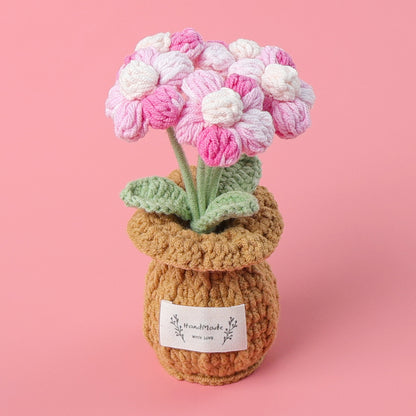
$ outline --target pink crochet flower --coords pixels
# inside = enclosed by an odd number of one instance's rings
[[[189,58],[183,53],[178,51],[171,51],[162,53],[151,47],[137,50],[133,55],[126,58],[124,64],[119,71],[116,83],[110,90],[106,103],[106,115],[113,118],[116,136],[129,141],[135,141],[147,134],[148,126],[159,129],[163,129],[176,125],[184,104],[184,99],[178,90],[184,78],[194,70],[193,65]]]
[[[275,46],[267,46],[260,48],[254,41],[240,40],[230,44],[230,49],[238,59],[228,70],[229,74],[237,73],[251,78],[257,81],[261,87],[265,95],[264,105],[263,109],[271,114],[277,135],[283,138],[294,138],[304,132],[310,125],[310,110],[315,100],[315,96],[311,86],[299,78],[293,60],[287,52]]]
[[[206,164],[210,166],[229,166],[237,162],[242,152],[252,156],[265,150],[271,143],[274,133],[273,121],[269,113],[263,110],[264,93],[254,80],[248,77],[236,74],[232,74],[225,79],[218,73],[214,71],[197,70],[183,80],[182,89],[188,99],[175,130],[179,142],[191,144],[197,147],[200,155]]]

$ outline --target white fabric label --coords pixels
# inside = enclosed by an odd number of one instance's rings
[[[247,338],[245,304],[229,307],[200,307],[177,305],[162,299],[160,311],[160,344],[163,346],[199,352],[226,352],[243,350],[247,350]]]

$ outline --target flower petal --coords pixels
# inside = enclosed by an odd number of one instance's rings
[[[183,53],[176,51],[172,51],[161,54],[154,59],[153,66],[160,74],[159,83],[161,85],[167,84],[175,86],[180,86],[184,78],[188,75],[193,72],[194,69],[193,64],[189,58]]]
[[[142,105],[140,101],[136,100],[131,101],[126,100],[116,107],[113,113],[114,127],[116,136],[128,141],[136,141],[147,133],[148,127],[148,123],[142,119]]]
[[[296,68],[292,58],[287,52],[280,48],[276,46],[266,46],[262,48],[259,58],[263,61],[266,66],[272,64],[276,64],[287,65]]]
[[[179,51],[186,54],[190,58],[188,59],[194,60],[200,55],[204,48],[204,43],[200,34],[193,29],[187,28],[181,32],[177,32],[172,35],[170,50],[174,51]]]
[[[126,101],[126,99],[122,93],[121,94],[120,87],[118,81],[116,83],[109,91],[108,97],[105,103],[105,115],[108,117],[113,117],[114,111],[116,107]]]
[[[238,74],[247,76],[255,80],[260,84],[261,77],[264,71],[265,67],[264,63],[258,59],[254,59],[244,58],[234,63],[229,67],[228,71],[228,75],[234,74]]]
[[[258,85],[256,81],[252,78],[242,75],[236,74],[232,74],[227,77],[225,84],[226,87],[231,88],[235,91],[240,94],[243,104],[245,111],[255,108],[262,110],[263,106],[264,95],[261,89]]]
[[[152,93],[142,100],[143,114],[145,118],[149,123],[152,128],[163,129],[176,125],[184,104],[184,100],[175,87],[166,85],[159,87]]]
[[[315,94],[311,86],[304,81],[301,81],[301,86],[299,94],[299,98],[306,103],[307,103],[310,108],[312,107],[315,101]]]
[[[255,109],[262,110],[263,108],[264,94],[261,88],[260,87],[256,87],[247,94],[241,98],[243,102],[244,107],[244,111],[249,111],[247,110]]]
[[[260,53],[261,49],[259,45],[255,41],[244,39],[238,39],[230,44],[229,45],[229,50],[237,60],[245,58],[255,58]]]
[[[208,166],[218,166],[225,167],[230,166],[237,162],[241,154],[241,143],[239,138],[235,131],[236,130],[227,129],[216,126],[211,126],[202,130],[202,131],[198,137],[197,147],[201,157]]]
[[[200,104],[205,96],[210,93],[214,92],[222,88],[224,82],[221,76],[217,73],[213,71],[196,70],[183,80],[182,88],[183,92],[188,96],[190,100]]]
[[[196,106],[188,101],[188,102],[183,109],[178,123],[175,128],[176,136],[180,144],[190,144],[196,146],[198,137],[205,125],[202,115],[201,111],[200,106]]]
[[[171,42],[171,37],[169,32],[164,33],[162,32],[154,35],[148,36],[139,41],[136,47],[136,51],[144,48],[151,47],[155,48],[161,52],[168,52]]]
[[[245,112],[240,122],[236,124],[235,128],[241,139],[242,151],[248,155],[253,156],[264,151],[271,145],[275,131],[271,115],[267,112],[256,109],[252,109],[252,110]]]
[[[243,75],[237,74],[230,74],[225,81],[225,87],[232,89],[236,92],[241,96],[243,96],[250,92],[251,90],[257,86],[257,84],[254,79]]]
[[[272,103],[272,115],[276,133],[282,138],[288,139],[296,137],[306,131],[306,129],[311,125],[310,114],[310,109],[308,104],[297,97],[294,101],[280,101],[274,100]]]
[[[160,55],[159,51],[152,47],[146,47],[148,48],[140,49],[138,50],[130,56],[134,59],[139,60],[147,64],[148,65],[153,66],[153,63],[156,58]]]
[[[229,67],[236,60],[231,53],[223,43],[211,41],[206,43],[203,51],[200,55],[196,63],[199,68],[206,70],[213,70],[219,72],[223,76],[227,76],[227,71]]]

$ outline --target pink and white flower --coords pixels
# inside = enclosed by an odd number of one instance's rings
[[[272,118],[269,113],[263,110],[264,95],[256,81],[249,77],[237,74],[231,74],[225,79],[217,72],[209,70],[197,70],[184,79],[182,89],[188,99],[175,130],[179,142],[191,144],[197,147],[200,155],[206,164],[210,166],[229,166],[237,162],[242,153],[252,156],[265,150],[271,143],[275,132]]]
[[[136,141],[147,133],[149,126],[154,128],[163,129],[173,126],[177,123],[184,104],[184,99],[178,89],[181,85],[184,78],[194,71],[193,64],[186,54],[178,51],[161,52],[152,47],[147,47],[142,49],[140,48],[132,55],[126,58],[124,65],[120,69],[116,83],[110,90],[106,103],[106,115],[113,118],[116,136],[129,141]],[[158,43],[163,44],[163,38],[157,38]]]
[[[263,109],[269,112],[272,116],[276,132],[281,138],[293,138],[304,132],[310,125],[310,110],[315,100],[315,96],[312,87],[300,79],[292,58],[287,52],[275,46],[267,46],[260,48],[255,42],[241,39],[229,44],[229,49],[237,60],[228,69],[229,74],[240,74],[251,78],[257,81],[261,87],[265,95],[264,105]]]

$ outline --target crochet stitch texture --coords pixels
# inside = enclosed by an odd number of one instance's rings
[[[235,163],[242,153],[252,156],[265,151],[272,142],[274,134],[286,139],[296,137],[304,132],[311,124],[310,111],[316,99],[312,87],[300,78],[292,57],[284,50],[276,46],[261,46],[252,40],[238,39],[228,45],[217,41],[204,41],[198,32],[189,28],[180,32],[155,34],[139,41],[133,54],[127,57],[119,72],[115,85],[111,88],[106,104],[106,115],[113,118],[116,135],[128,141],[136,141],[147,133],[149,127],[160,129],[175,127],[179,142],[196,146],[205,163],[210,166],[229,166]]]
[[[283,230],[283,222],[273,197],[264,187],[258,186],[255,192],[260,208],[253,217],[230,220],[223,232],[207,234],[198,234],[188,229],[176,217],[150,213],[139,209],[128,224],[128,235],[139,249],[153,258],[146,277],[144,331],[146,338],[155,350],[161,364],[170,374],[179,379],[209,385],[220,385],[235,382],[252,373],[262,361],[276,336],[279,306],[275,279],[268,264],[264,261],[273,251],[277,245]],[[247,339],[248,350],[225,353],[204,353],[164,347],[159,344],[159,312],[161,299],[181,305],[212,307],[230,306],[246,304]],[[173,171],[169,178],[183,187],[179,171]]]
[[[196,70],[183,81],[182,89],[189,98],[185,105],[182,116],[176,127],[176,133],[179,142],[197,145],[200,156],[208,166],[230,166],[237,162],[242,153],[253,155],[263,151],[271,144],[274,133],[273,121],[271,115],[263,109],[264,94],[261,89],[253,79],[242,75],[232,74],[224,80],[219,74],[213,71]]]
[[[283,223],[274,198],[264,187],[258,186],[261,175],[261,163],[257,155],[270,147],[275,134],[283,139],[293,138],[304,132],[310,125],[310,111],[315,99],[312,87],[301,79],[292,57],[278,46],[261,46],[252,40],[238,39],[228,44],[217,41],[206,41],[192,28],[175,33],[163,32],[149,36],[139,41],[133,53],[126,57],[106,100],[106,115],[113,119],[116,136],[132,143],[145,136],[149,128],[165,129],[180,170],[172,172],[168,178],[155,176],[133,180],[120,194],[127,206],[139,208],[128,223],[128,233],[136,248],[153,258],[146,277],[144,332],[163,366],[178,379],[212,385],[220,385],[237,381],[253,372],[262,361],[276,335],[279,307],[276,281],[270,268],[265,260],[276,248],[283,230]],[[247,344],[247,349],[241,351],[204,353],[176,348],[165,347],[161,345],[179,345],[160,341],[159,326],[160,305],[163,299],[179,305],[205,307],[223,307],[245,305],[246,325]],[[182,144],[190,144],[198,149],[198,168],[190,166]]]
[[[259,211],[251,217],[237,218],[231,219],[224,230],[219,233],[199,234],[189,229],[178,217],[146,212],[141,209],[137,210],[129,222],[128,227],[128,235],[139,250],[160,262],[183,269],[188,269],[200,271],[222,271],[239,269],[262,261],[271,255],[278,243],[283,229],[283,221],[273,197],[264,187],[259,185],[253,195],[258,199]],[[183,186],[179,180],[180,176],[179,171],[175,171],[168,177],[175,182]]]
[[[276,46],[257,47],[254,52],[246,43],[252,41],[239,40],[230,45],[230,50],[237,49],[235,53],[237,60],[229,67],[228,74],[236,73],[247,76],[257,81],[261,86],[265,95],[263,108],[271,114],[277,135],[286,139],[296,137],[304,132],[311,125],[310,110],[315,100],[315,96],[311,86],[299,78],[293,59],[286,51]]]

